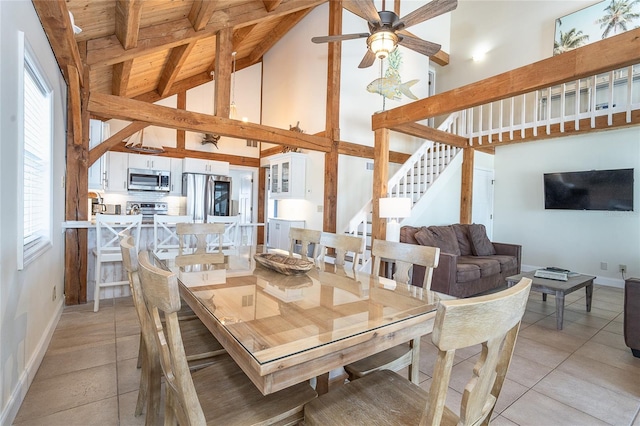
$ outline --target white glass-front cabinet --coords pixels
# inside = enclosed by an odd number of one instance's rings
[[[299,153],[289,153],[271,157],[269,161],[271,174],[270,191],[271,198],[276,199],[304,199],[306,190],[305,184],[306,170],[306,155]]]
[[[129,168],[134,168],[148,170],[159,170],[166,171],[170,170],[171,166],[171,158],[167,157],[159,157],[151,155],[137,154],[129,154],[128,165]]]

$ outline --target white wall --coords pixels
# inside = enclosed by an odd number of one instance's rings
[[[523,264],[534,267],[547,266],[558,266],[584,273],[598,276],[601,284],[621,285],[621,277],[618,271],[618,264],[627,264],[629,276],[638,276],[640,272],[640,191],[640,127],[630,128],[516,145],[501,148],[495,160],[496,167],[494,240],[521,244],[523,248]],[[571,171],[614,169],[617,168],[635,168],[634,212],[545,210],[543,200],[543,173]],[[606,271],[600,269],[600,262],[609,263]]]
[[[31,1],[22,0],[18,1],[0,1],[0,148],[0,197],[3,201],[0,210],[0,401],[1,405],[0,424],[11,424],[44,354],[63,305],[63,288],[64,244],[61,223],[64,219],[64,190],[61,184],[65,168],[66,86]],[[17,64],[23,60],[18,51],[18,32],[24,32],[26,39],[30,44],[54,91],[53,135],[54,139],[53,159],[53,246],[22,271],[17,271],[17,252],[18,246],[16,226],[20,212],[16,210],[17,161],[18,117],[16,108],[19,94]],[[52,300],[53,286],[56,286],[56,301]]]

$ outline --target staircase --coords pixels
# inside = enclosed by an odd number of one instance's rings
[[[453,113],[437,129],[468,138],[469,145],[477,148],[544,137],[556,137],[573,134],[582,129],[602,129],[626,125],[638,124],[640,107],[640,63],[624,68],[531,92]],[[415,206],[462,149],[433,141],[426,141],[389,180],[387,197],[410,197]],[[366,239],[365,252],[361,259],[363,270],[370,261],[372,198],[350,220],[345,232]]]
[[[414,205],[419,201],[460,151],[462,149],[437,142],[425,141],[389,180],[388,185],[388,197],[401,197],[411,198]],[[360,211],[355,214],[349,222],[345,232],[365,239],[365,251],[361,259],[362,268],[366,267],[371,257],[371,231],[372,199],[369,199]],[[437,130],[453,133],[458,129],[461,117],[457,112],[449,116],[447,120],[440,125]]]

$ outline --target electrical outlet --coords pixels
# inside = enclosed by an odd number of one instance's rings
[[[626,274],[627,266],[623,264],[622,264],[620,264],[619,267],[619,272],[624,274],[625,272]]]
[[[52,297],[52,301],[55,301],[57,297],[56,287],[54,284],[53,288]]]
[[[606,270],[608,269],[608,265],[607,262],[601,262],[600,265],[600,269],[602,270]]]

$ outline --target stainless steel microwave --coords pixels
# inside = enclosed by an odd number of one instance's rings
[[[128,190],[147,191],[170,192],[170,171],[155,170],[128,168]]]

